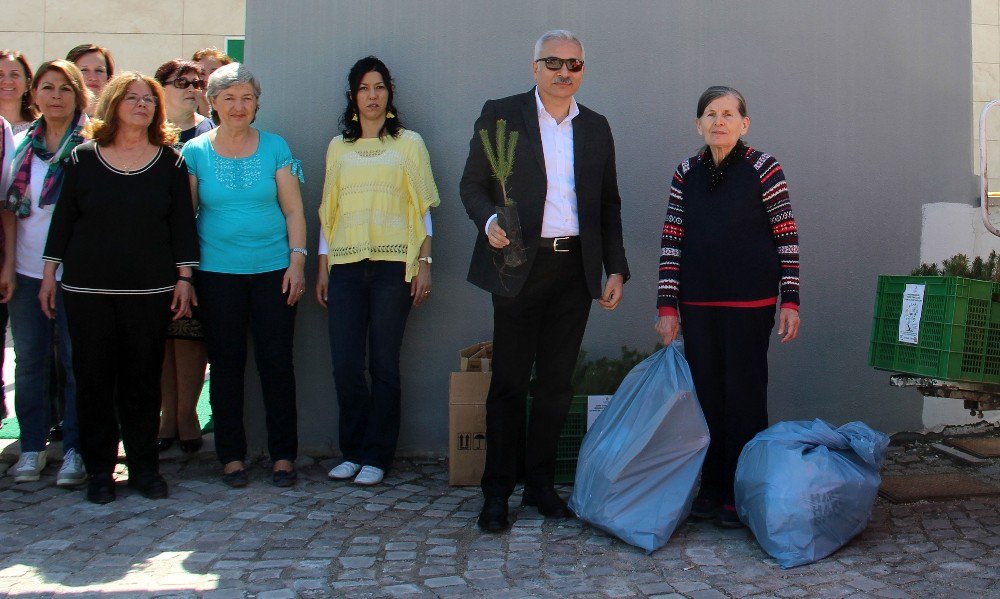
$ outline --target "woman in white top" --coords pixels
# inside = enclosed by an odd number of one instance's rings
[[[38,115],[31,101],[30,92],[32,73],[29,63],[20,51],[4,49],[0,51],[0,114],[10,125],[14,135],[26,130]],[[7,191],[5,186],[2,191]]]
[[[42,255],[52,214],[62,185],[65,160],[73,148],[84,141],[84,128],[88,121],[83,109],[87,106],[90,97],[79,69],[68,60],[54,60],[41,65],[32,79],[31,97],[42,115],[14,140],[16,147],[9,173],[9,184],[0,213],[4,235],[4,258],[0,278],[0,301],[8,303],[16,359],[15,374],[15,408],[20,428],[21,454],[19,461],[10,471],[17,482],[37,481],[47,462],[46,439],[49,430],[50,412],[46,392],[52,343],[52,324],[42,312],[38,300],[43,274]],[[56,325],[58,329],[60,355],[66,370],[63,452],[64,460],[55,483],[61,486],[77,486],[87,479],[79,451],[79,436],[76,416],[75,379],[72,372],[71,345],[60,291],[57,295]]]

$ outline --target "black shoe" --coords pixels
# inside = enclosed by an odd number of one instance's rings
[[[129,476],[128,487],[136,490],[143,496],[148,499],[163,499],[168,497],[168,486],[166,482],[160,474],[155,472],[142,472]]]
[[[705,520],[715,518],[718,512],[720,507],[719,501],[712,499],[699,497],[695,499],[692,505],[690,515],[693,519],[700,520]]]
[[[272,474],[272,481],[275,487],[290,487],[295,485],[297,481],[297,472],[294,470],[275,470]]]
[[[63,430],[62,421],[60,423],[53,425],[50,430],[48,436],[48,440],[51,442],[57,442],[63,440]]]
[[[741,521],[735,508],[733,505],[726,504],[723,505],[717,510],[715,523],[718,527],[730,529],[736,529],[745,527],[745,524]]]
[[[504,531],[510,527],[508,516],[507,498],[501,497],[486,497],[478,519],[478,526],[482,531],[490,533],[498,533]]]
[[[87,500],[96,504],[106,504],[115,500],[116,496],[115,483],[112,475],[108,474],[101,474],[97,475],[91,475],[88,481],[86,495]]]
[[[248,482],[248,476],[245,469],[240,469],[235,471],[227,473],[223,473],[222,478],[224,483],[233,488],[242,488],[247,486]]]
[[[199,436],[198,438],[187,440],[180,439],[178,443],[182,452],[189,454],[198,452],[203,447],[203,439]]]
[[[157,451],[160,453],[164,452],[168,450],[172,447],[174,442],[178,438],[174,437],[167,438],[157,438]]]
[[[532,506],[537,507],[539,513],[546,518],[561,519],[573,518],[574,515],[565,502],[551,486],[540,490],[526,486],[522,496],[522,506]]]

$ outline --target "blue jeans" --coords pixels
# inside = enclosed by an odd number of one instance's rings
[[[396,448],[400,425],[401,393],[399,358],[404,330],[412,299],[409,294],[410,286],[404,281],[405,265],[401,262],[364,260],[360,262],[333,266],[330,271],[328,291],[328,323],[332,362],[339,407],[339,445],[345,460],[386,470],[391,465]],[[371,388],[366,378],[366,345],[370,355],[367,367],[371,380]]]
[[[19,422],[21,451],[41,451],[45,449],[50,423],[49,393],[53,323],[42,313],[38,297],[42,280],[16,274],[16,290],[8,304],[15,356],[15,411]],[[76,384],[73,372],[71,343],[61,289],[56,287],[56,317],[54,324],[59,330],[59,353],[66,370],[65,398],[66,402],[63,423],[63,450],[78,449],[79,439],[76,404]]]

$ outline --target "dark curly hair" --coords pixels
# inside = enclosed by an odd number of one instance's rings
[[[159,67],[155,72],[154,77],[161,85],[166,86],[168,81],[174,78],[181,77],[189,73],[194,73],[201,79],[206,79],[202,68],[195,62],[177,58],[166,62]]]
[[[399,113],[393,102],[393,82],[388,68],[381,60],[374,56],[368,56],[357,61],[350,70],[348,76],[347,107],[341,119],[342,133],[345,141],[353,142],[360,138],[362,133],[360,121],[356,119],[358,112],[356,97],[363,77],[370,72],[380,73],[388,91],[387,108],[387,117],[379,133],[379,139],[387,134],[395,139],[404,130],[399,118]]]

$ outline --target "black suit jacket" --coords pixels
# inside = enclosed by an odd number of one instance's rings
[[[534,88],[526,93],[486,102],[474,128],[469,154],[460,184],[460,194],[470,219],[476,224],[477,236],[468,276],[468,281],[493,294],[510,297],[516,296],[526,280],[536,254],[542,226],[547,183]],[[583,262],[588,288],[593,298],[600,298],[602,291],[602,267],[606,274],[620,273],[627,281],[629,272],[623,244],[621,220],[621,202],[618,189],[613,138],[607,118],[579,104],[580,113],[573,119],[574,169]],[[500,250],[491,247],[484,231],[487,221],[502,202],[500,186],[493,176],[478,131],[485,128],[493,141],[497,119],[506,119],[508,130],[519,132],[512,173],[508,183],[508,196],[516,202],[527,256],[527,262],[516,268],[506,267],[500,272],[503,261]]]

